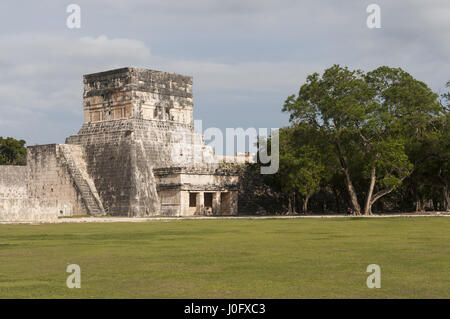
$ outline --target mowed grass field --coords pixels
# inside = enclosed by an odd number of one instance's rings
[[[0,225],[0,298],[450,298],[450,217],[408,218],[269,219],[259,220],[246,219],[188,220],[159,222],[20,225]],[[381,289],[369,289],[366,285],[366,266],[377,263],[381,268]],[[66,288],[66,266],[77,263],[81,268],[81,289]]]

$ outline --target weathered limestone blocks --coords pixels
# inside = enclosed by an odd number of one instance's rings
[[[133,139],[134,126],[131,120],[122,121],[110,121],[83,126],[78,135],[71,136],[65,141],[69,144],[76,144],[82,146],[85,150],[88,174],[92,176],[96,188],[105,210],[109,215],[132,216],[146,216],[154,213],[157,208],[158,203],[155,199],[154,193],[156,193],[152,181],[152,171],[146,160],[142,146]]]
[[[58,218],[60,210],[64,208],[59,205],[57,200],[53,199],[45,200],[47,199],[30,198],[4,199],[0,197],[0,222],[48,222],[56,220]]]
[[[193,118],[192,77],[151,70],[135,68],[123,68],[115,70],[86,75],[84,77],[84,92],[83,99],[85,123],[130,118],[168,121],[181,124],[192,124]]]
[[[27,166],[0,166],[0,216],[0,221],[50,221],[62,216],[86,215],[91,213],[81,181],[87,182],[84,186],[88,186],[87,177],[83,171],[83,149],[78,146],[51,144],[28,147],[27,152]],[[71,160],[72,155],[76,156]]]
[[[87,171],[87,168],[83,146],[73,145],[61,144],[63,145],[58,145],[58,149],[63,156],[66,166],[67,164],[68,171],[74,183],[75,189],[80,196],[88,214],[92,216],[97,216],[106,215],[100,198],[98,194],[94,183]]]
[[[26,166],[20,166],[0,165],[0,198],[27,198],[28,195],[27,190],[27,175],[28,171]]]
[[[57,144],[33,146],[27,148],[27,166],[29,170],[28,185],[28,193],[31,198],[48,199],[53,199],[57,201],[66,202],[66,206],[69,211],[63,211],[62,215],[69,215],[78,214],[83,215],[87,214],[79,195],[74,187],[74,183],[68,170],[68,166],[64,164],[63,156],[59,152]]]

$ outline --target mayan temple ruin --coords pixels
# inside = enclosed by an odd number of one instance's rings
[[[193,130],[193,108],[192,77],[138,68],[123,68],[83,76],[84,85],[83,102],[84,122],[78,133],[67,138],[65,144],[38,145],[27,147],[27,166],[0,166],[0,220],[46,220],[66,216],[100,216],[104,215],[138,217],[153,216],[232,215],[237,213],[238,197],[237,193],[238,177],[234,171],[217,163],[213,150],[204,144],[203,136]]]

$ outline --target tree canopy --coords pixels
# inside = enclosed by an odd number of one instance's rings
[[[25,145],[27,143],[23,140],[17,140],[13,138],[9,137],[5,138],[0,137],[0,165],[26,165],[26,149]]]
[[[448,104],[449,94],[444,94],[441,99],[425,83],[418,80],[400,68],[380,67],[368,73],[335,65],[320,74],[315,73],[307,77],[306,83],[301,86],[298,94],[289,96],[286,101],[282,110],[290,115],[290,127],[282,129],[280,137],[280,172],[269,181],[273,183],[278,178],[278,187],[287,192],[298,191],[307,202],[310,197],[328,185],[334,190],[340,188],[336,183],[343,181],[349,205],[355,214],[371,214],[373,205],[382,198],[401,187],[405,180],[423,185],[428,184],[442,189],[447,202],[446,207],[450,209],[448,201],[448,173],[450,145]]]

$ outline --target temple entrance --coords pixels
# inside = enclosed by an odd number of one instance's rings
[[[212,214],[213,206],[213,193],[204,192],[204,202],[205,214],[209,215]]]
[[[197,199],[198,193],[196,192],[193,192],[189,193],[189,212],[192,216],[193,215],[196,213],[197,209]]]
[[[184,205],[185,215],[193,216],[197,215],[216,216],[232,215],[236,214],[236,207],[234,203],[234,195],[233,191],[188,191],[188,200],[187,197]],[[189,204],[186,203],[187,199]]]

